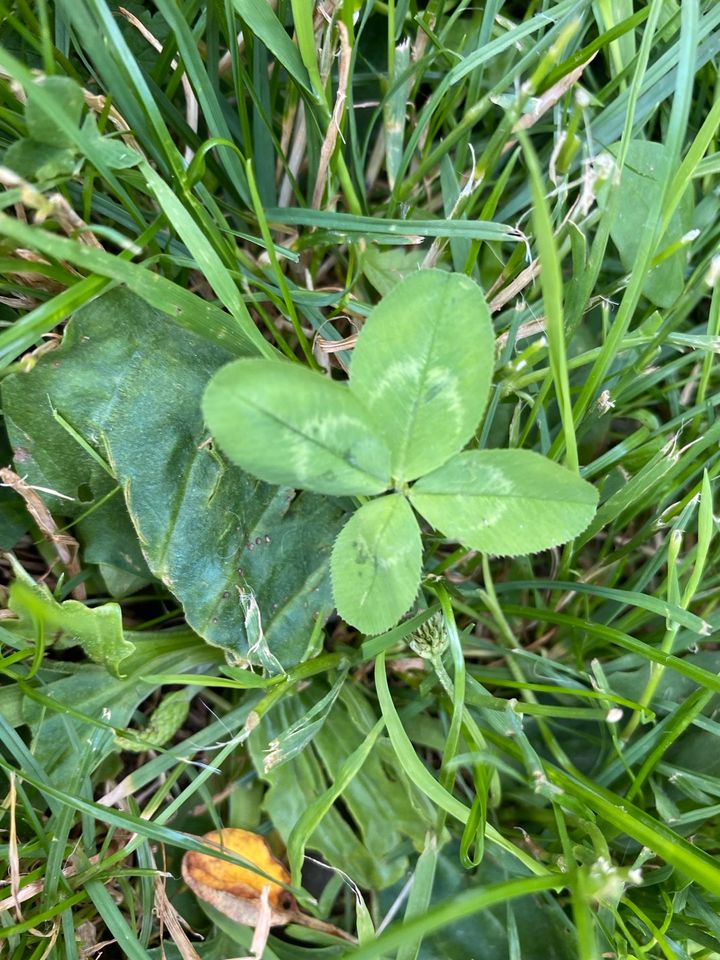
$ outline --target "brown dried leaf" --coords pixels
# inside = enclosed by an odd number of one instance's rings
[[[183,919],[169,900],[166,892],[164,875],[158,874],[155,878],[155,892],[154,909],[160,923],[161,935],[163,926],[167,928],[183,960],[202,960],[182,927]]]
[[[29,485],[9,468],[1,468],[0,473],[0,484],[16,491],[24,500],[28,511],[45,539],[52,543],[60,561],[71,578],[82,572],[78,559],[79,543],[69,535],[60,533],[49,510],[34,488]],[[76,600],[84,600],[88,597],[83,583],[76,586],[71,593]]]

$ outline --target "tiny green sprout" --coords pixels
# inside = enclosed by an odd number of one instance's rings
[[[420,270],[403,280],[374,308],[357,339],[348,383],[337,382],[297,364],[276,360],[240,359],[224,367],[212,378],[202,402],[205,419],[220,448],[241,468],[267,482],[307,489],[322,494],[363,498],[335,541],[330,564],[334,596],[339,615],[366,635],[390,629],[414,605],[422,573],[422,539],[416,513],[447,538],[484,553],[505,556],[528,554],[564,543],[584,530],[595,513],[598,492],[578,475],[530,450],[462,449],[473,438],[486,408],[494,367],[494,336],[488,308],[481,289],[465,275],[436,270]]]

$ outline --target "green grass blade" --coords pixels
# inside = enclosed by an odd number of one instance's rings
[[[79,267],[124,284],[153,306],[172,317],[182,326],[239,354],[253,354],[257,352],[255,337],[251,340],[235,320],[214,305],[198,297],[159,274],[150,271],[141,265],[129,262],[102,251],[24,224],[0,213],[0,234],[24,246],[60,260],[65,260]]]

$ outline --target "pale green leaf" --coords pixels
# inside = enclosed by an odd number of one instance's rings
[[[365,503],[349,520],[337,538],[331,557],[331,570],[334,595],[339,615],[365,634],[376,634],[393,626],[413,603],[419,587],[422,551],[419,527],[406,499],[397,493]]]
[[[88,113],[83,124],[83,129],[92,139],[99,154],[103,156],[108,166],[112,169],[129,169],[141,162],[143,158],[137,150],[125,144],[122,140],[101,135],[98,129],[95,113]]]
[[[536,552],[564,543],[582,532],[595,514],[598,495],[593,486],[565,468],[531,451],[519,450],[466,451],[414,485],[410,494],[411,503],[430,523],[448,538],[485,553],[503,556],[513,556]]]
[[[142,157],[136,150],[122,142],[121,140],[108,137],[98,137],[97,146],[98,153],[102,156],[110,169],[129,169],[141,163]]]
[[[494,364],[494,341],[489,312],[481,289],[466,276],[437,270],[416,271],[396,286],[374,309],[360,334],[351,363],[351,390],[363,402],[393,452],[392,471],[396,480],[409,481],[443,464],[451,456],[462,448],[475,432],[486,405]]]
[[[620,194],[616,217],[611,228],[611,236],[618,250],[624,269],[629,272],[633,270],[648,224],[653,222],[663,195],[664,166],[668,155],[666,147],[660,143],[636,139],[630,143],[625,164],[618,185],[608,184],[599,194],[600,207],[606,206],[609,189],[617,189]],[[684,288],[684,276],[689,247],[680,245],[649,270],[643,290],[645,296],[658,306],[666,308],[673,304]],[[677,245],[692,226],[693,202],[691,190],[686,190],[670,220],[667,231],[659,244],[656,254],[661,256]],[[614,145],[609,151],[616,153],[620,146]]]
[[[408,249],[403,246],[395,246],[383,249],[374,243],[368,243],[360,258],[364,275],[378,292],[383,296],[387,295],[395,286],[411,273],[417,272],[426,254],[425,250],[412,247]]]
[[[214,376],[203,398],[203,410],[209,429],[223,451],[242,468],[269,483],[301,487],[320,493],[339,495],[369,495],[381,493],[390,485],[389,452],[374,430],[371,421],[359,401],[346,387],[297,364],[257,359],[237,361],[225,367]]]
[[[75,127],[79,127],[81,115],[84,105],[84,96],[82,88],[69,77],[49,76],[38,80],[32,85],[28,85],[26,92],[28,98],[25,109],[25,117],[29,136],[35,141],[57,147],[71,147],[76,146],[55,119],[52,113],[46,109],[46,99],[40,99],[35,96],[36,85],[41,85],[46,96],[51,98],[54,111],[61,115]]]
[[[55,146],[28,138],[22,138],[12,143],[5,153],[3,160],[3,164],[23,177],[28,180],[35,180],[41,182],[68,175],[73,171],[76,161],[76,152],[70,148]]]
[[[10,588],[8,606],[26,625],[32,636],[42,629],[47,640],[60,640],[66,645],[79,644],[90,659],[117,673],[121,661],[134,652],[134,644],[126,640],[123,633],[121,607],[115,603],[107,603],[91,608],[77,600],[67,600],[62,603],[57,602],[44,584],[36,583],[11,555],[11,561],[15,578]]]

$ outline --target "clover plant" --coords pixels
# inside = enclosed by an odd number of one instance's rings
[[[596,512],[596,488],[565,468],[529,450],[463,449],[478,429],[488,398],[494,365],[494,337],[488,308],[480,288],[465,275],[423,269],[402,280],[373,310],[357,339],[348,383],[338,382],[298,364],[264,359],[240,359],[224,367],[211,380],[202,402],[206,422],[219,446],[237,465],[266,482],[303,488],[322,494],[357,497],[359,504],[336,539],[331,558],[333,592],[339,615],[361,631],[370,635],[391,628],[413,604],[419,590],[422,567],[422,543],[418,515],[447,538],[487,554],[510,556],[536,552],[565,542],[583,531]]]

